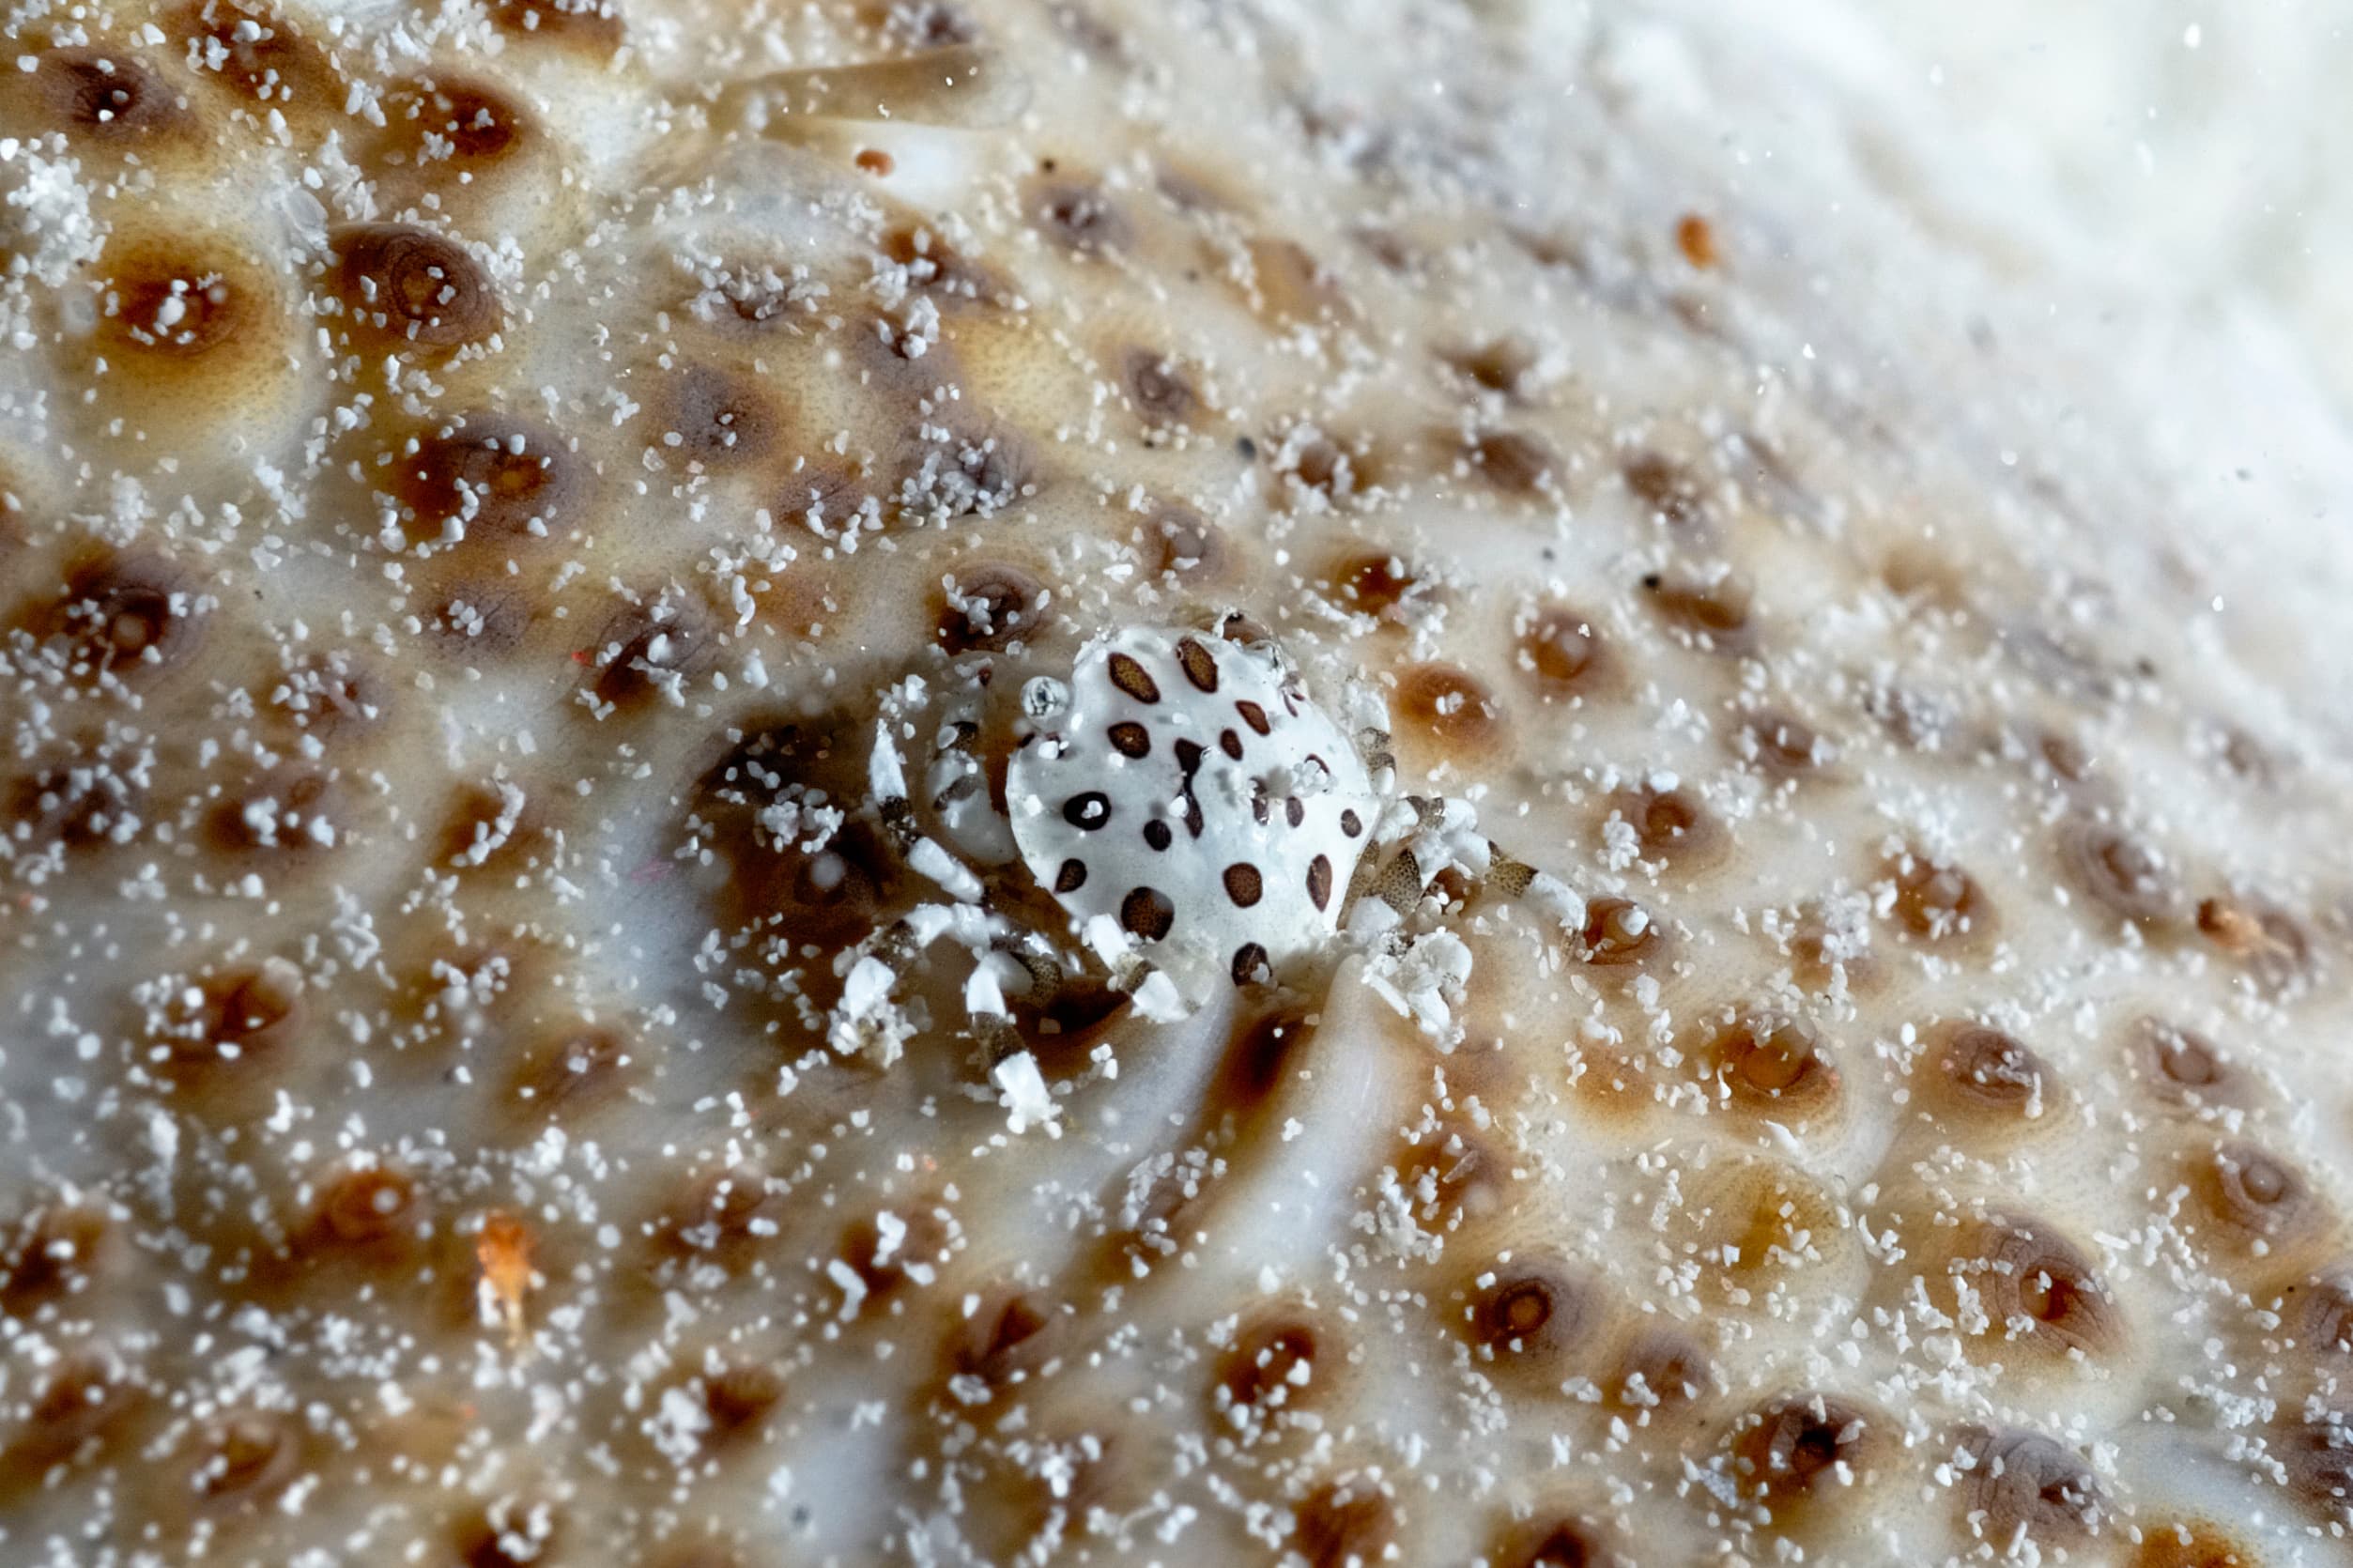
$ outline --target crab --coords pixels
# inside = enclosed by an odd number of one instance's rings
[[[1282,647],[1244,617],[1227,614],[1207,627],[1128,625],[1086,641],[1065,676],[1038,675],[1022,686],[1002,811],[992,803],[984,761],[976,753],[992,667],[976,663],[948,698],[917,788],[901,747],[934,696],[918,677],[886,692],[869,760],[867,808],[903,864],[938,891],[838,957],[843,991],[828,1020],[827,1038],[841,1053],[894,1061],[922,1022],[900,1003],[920,955],[945,941],[971,956],[961,1004],[1016,1126],[1053,1120],[1041,1075],[1010,1024],[1015,999],[1042,1007],[1063,984],[1092,969],[1149,1022],[1179,1022],[1221,988],[1312,987],[1351,950],[1387,960],[1376,988],[1397,1008],[1435,1031],[1445,1022],[1445,992],[1469,976],[1469,949],[1442,926],[1412,918],[1441,876],[1524,901],[1573,934],[1584,927],[1584,903],[1566,884],[1486,840],[1468,802],[1399,793],[1383,701],[1369,681],[1346,680],[1330,708],[1318,702]],[[1022,901],[994,896],[1008,878],[1031,882],[1061,917],[1059,929],[1012,914]]]

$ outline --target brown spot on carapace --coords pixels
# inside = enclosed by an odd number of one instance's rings
[[[100,263],[98,340],[109,357],[142,366],[146,374],[190,375],[210,360],[238,358],[230,348],[255,340],[279,341],[277,294],[264,269],[243,251],[198,233],[166,236],[127,236],[110,242]]]
[[[477,413],[421,434],[413,450],[399,456],[393,490],[408,513],[408,531],[413,541],[441,538],[454,519],[469,537],[509,541],[521,537],[558,537],[574,530],[585,510],[589,480],[583,462],[553,433],[503,414]]]
[[[1622,1560],[1607,1544],[1608,1536],[1598,1524],[1576,1515],[1542,1512],[1535,1517],[1500,1530],[1487,1560],[1495,1568],[1609,1568]]]
[[[405,223],[368,223],[339,229],[331,238],[337,260],[336,285],[347,317],[357,333],[387,347],[452,351],[490,337],[502,327],[503,310],[488,274],[463,245],[431,230]]]
[[[1449,365],[1479,388],[1514,399],[1523,394],[1537,361],[1536,350],[1523,338],[1507,334],[1477,345],[1449,351],[1443,357]]]
[[[413,1179],[399,1168],[378,1164],[347,1170],[330,1179],[319,1201],[313,1233],[319,1244],[337,1249],[372,1250],[395,1245],[412,1236],[424,1219],[426,1205]]]
[[[2163,1100],[2193,1107],[2244,1104],[2250,1088],[2245,1075],[2234,1066],[2221,1047],[2203,1034],[2157,1019],[2144,1019],[2133,1029],[2131,1053],[2143,1082]]]
[[[1175,904],[1165,894],[1147,886],[1139,886],[1129,891],[1122,899],[1119,914],[1121,928],[1143,941],[1158,941],[1165,938],[1172,928],[1176,914]]]
[[[702,1376],[702,1398],[714,1438],[725,1440],[752,1433],[779,1402],[785,1391],[785,1378],[778,1369],[756,1360],[731,1360]]]
[[[1121,693],[1140,703],[1148,705],[1160,702],[1161,694],[1157,682],[1139,661],[1125,653],[1114,653],[1108,657],[1108,676]]]

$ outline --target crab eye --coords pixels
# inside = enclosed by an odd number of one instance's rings
[[[1053,711],[1053,744],[1026,746],[1012,757],[1007,781],[1017,843],[1032,874],[1083,928],[1107,915],[1196,1002],[1211,983],[1251,984],[1278,975],[1336,930],[1349,880],[1377,813],[1370,783],[1345,733],[1263,647],[1173,630],[1131,627],[1087,647],[1072,669],[1067,704]]]

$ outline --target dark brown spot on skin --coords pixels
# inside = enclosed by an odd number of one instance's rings
[[[1832,760],[1833,750],[1810,726],[1786,714],[1765,713],[1747,718],[1737,732],[1733,750],[1769,776],[1785,780],[1813,774]]]
[[[1444,746],[1477,746],[1493,739],[1502,727],[1502,711],[1484,685],[1468,672],[1449,665],[1424,664],[1408,668],[1397,680],[1395,707],[1399,716]]]
[[[1599,1568],[1621,1560],[1603,1544],[1605,1537],[1597,1527],[1580,1519],[1544,1516],[1504,1531],[1490,1559],[1496,1568]]]
[[[1409,569],[1400,558],[1387,553],[1354,557],[1341,562],[1328,577],[1333,592],[1347,607],[1362,614],[1394,620],[1401,606],[1429,597],[1431,586]]]
[[[1701,857],[1715,847],[1718,834],[1695,792],[1682,788],[1660,790],[1646,787],[1620,793],[1613,801],[1615,810],[1634,830],[1643,856],[1653,860],[1689,861]]]
[[[502,325],[502,309],[489,277],[465,248],[446,237],[411,225],[381,223],[343,228],[332,237],[339,266],[339,289],[353,327],[391,346],[453,350],[492,336]]]
[[[103,1212],[81,1206],[59,1204],[39,1207],[18,1223],[0,1253],[0,1311],[22,1319],[45,1302],[85,1291],[100,1272],[103,1254],[114,1245],[113,1227]]]
[[[1002,650],[1017,638],[1026,638],[1037,630],[1046,589],[1038,578],[1021,568],[999,561],[961,566],[953,575],[952,592],[945,590],[936,623],[937,639],[953,653]]]
[[[1447,363],[1481,389],[1515,398],[1522,393],[1538,360],[1534,349],[1523,339],[1507,335],[1446,355]]]
[[[384,1165],[346,1172],[331,1182],[322,1198],[318,1215],[323,1239],[342,1247],[363,1247],[390,1240],[415,1227],[423,1207],[412,1179],[400,1171]]]
[[[184,102],[140,56],[114,48],[64,49],[42,56],[37,76],[38,86],[51,120],[73,132],[110,142],[140,139],[181,127],[188,120]]]
[[[1581,932],[1583,961],[1590,964],[1613,967],[1638,963],[1649,958],[1661,945],[1662,936],[1655,919],[1630,899],[1605,898],[1588,901],[1586,923]]]
[[[1230,967],[1233,981],[1238,986],[1264,983],[1271,978],[1269,955],[1264,946],[1255,943],[1246,943],[1236,950]]]
[[[1179,639],[1176,651],[1179,665],[1188,680],[1196,689],[1205,693],[1213,693],[1219,688],[1220,675],[1214,659],[1207,648],[1193,638]]]
[[[1727,1085],[1735,1100],[1785,1115],[1816,1111],[1837,1096],[1838,1074],[1822,1054],[1819,1033],[1807,1022],[1778,1012],[1763,1011],[1738,1020],[1716,1038],[1712,1049],[1718,1081]]]
[[[1869,1451],[1872,1423],[1858,1407],[1833,1395],[1811,1393],[1784,1396],[1771,1401],[1742,1422],[1733,1444],[1733,1470],[1743,1494],[1777,1514],[1786,1507],[1838,1488],[1837,1472],[1840,1467],[1859,1470]]]
[[[1332,872],[1329,858],[1318,853],[1311,862],[1306,872],[1306,888],[1311,901],[1319,912],[1327,908],[1332,889]]]
[[[301,1468],[300,1430],[288,1417],[270,1411],[250,1411],[219,1420],[207,1428],[192,1479],[198,1491],[208,1499],[249,1502],[267,1499],[291,1481]]]
[[[1602,643],[1588,616],[1561,607],[1544,607],[1533,612],[1518,635],[1517,647],[1519,668],[1529,672],[1537,690],[1546,702],[1566,699],[1592,690],[1602,667]]]
[[[2048,1094],[2049,1069],[2038,1056],[2016,1038],[1987,1026],[1969,1024],[1954,1030],[1935,1057],[1937,1072],[1950,1098],[1961,1108],[2007,1117],[2027,1115]]]
[[[601,699],[617,704],[641,701],[659,689],[683,684],[683,678],[701,668],[712,651],[708,619],[689,605],[676,602],[652,607],[626,606],[613,615],[593,651],[599,668],[594,689]]]
[[[1511,431],[1486,431],[1469,438],[1465,452],[1476,470],[1491,484],[1507,494],[1522,496],[1537,493],[1558,468],[1553,453],[1543,443],[1526,433]]]
[[[230,0],[195,0],[180,10],[173,30],[177,38],[193,41],[205,58],[222,53],[216,78],[254,100],[280,108],[335,108],[336,76],[327,58],[283,18],[233,4]]]
[[[1977,883],[1960,868],[1938,863],[1917,854],[1907,854],[1888,867],[1897,886],[1893,911],[1903,929],[1917,940],[1931,942],[1956,941],[1965,937],[1983,934],[1991,928],[1991,905]]]
[[[1064,861],[1058,869],[1054,884],[1054,890],[1058,895],[1073,892],[1083,887],[1087,878],[1087,868],[1084,862],[1074,857]]]
[[[1173,925],[1175,911],[1173,903],[1166,896],[1150,887],[1137,887],[1127,894],[1120,906],[1120,921],[1124,930],[1143,940],[1156,941],[1165,938]]]
[[[1711,1391],[1713,1384],[1710,1357],[1694,1339],[1677,1329],[1647,1328],[1638,1330],[1622,1354],[1607,1391],[1612,1403],[1625,1409],[1670,1411],[1685,1407]]]
[[[1286,825],[1295,829],[1302,825],[1305,815],[1305,803],[1300,796],[1284,796],[1284,807]],[[1311,867],[1311,892],[1314,885],[1314,872]]]
[[[276,307],[267,283],[247,257],[204,241],[110,244],[103,264],[99,338],[109,355],[170,362],[195,361],[250,335],[267,333]]]
[[[1709,269],[1720,265],[1721,255],[1713,228],[1707,220],[1696,214],[1686,214],[1678,221],[1675,231],[1676,247],[1689,265],[1698,269]]]
[[[1319,1351],[1319,1336],[1314,1323],[1288,1315],[1274,1315],[1242,1329],[1222,1360],[1216,1386],[1230,1407],[1253,1409],[1298,1408],[1311,1404],[1321,1391],[1311,1374]]]
[[[393,157],[431,170],[448,170],[454,174],[476,172],[500,162],[527,140],[527,123],[519,108],[502,94],[484,85],[461,82],[439,83],[419,82],[396,93],[387,109],[400,150]]]
[[[491,18],[501,30],[518,37],[568,41],[595,54],[609,54],[621,44],[624,31],[622,9],[617,0],[492,0]]]
[[[1995,1217],[1974,1231],[1951,1265],[1955,1277],[1976,1292],[1990,1322],[1984,1332],[1997,1340],[2022,1340],[2053,1351],[2101,1355],[2116,1346],[2123,1322],[2112,1297],[2093,1273],[2089,1260],[2071,1241],[2049,1227],[2032,1221]]]
[[[1047,1358],[1055,1338],[1053,1330],[1061,1314],[1044,1296],[1001,1287],[984,1296],[976,1311],[961,1319],[947,1347],[950,1363],[957,1371],[995,1387],[1021,1380]]]
[[[1219,743],[1221,750],[1230,759],[1238,761],[1243,759],[1244,746],[1238,735],[1231,729],[1221,731]]]
[[[2262,1568],[2262,1560],[2248,1549],[2241,1548],[2206,1524],[2166,1523],[2142,1524],[2142,1545],[2130,1561],[2129,1568]]]
[[[2104,912],[2146,930],[2168,923],[2178,915],[2181,895],[2177,882],[2162,856],[2145,841],[2115,826],[2081,817],[2061,827],[2060,858],[2072,882]]]
[[[1660,453],[1645,452],[1626,458],[1621,466],[1620,474],[1630,494],[1644,505],[1654,518],[1672,527],[1686,528],[1705,520],[1703,490],[1685,467]]]
[[[1641,580],[1654,607],[1669,623],[1690,634],[1699,647],[1712,651],[1739,653],[1753,643],[1752,593],[1745,578],[1729,573],[1703,576],[1686,574],[1653,574]]]
[[[1180,739],[1175,742],[1174,748],[1182,775],[1189,780],[1199,769],[1204,754],[1202,746],[1197,743],[1188,740]]]
[[[1199,408],[1199,398],[1188,378],[1165,358],[1149,350],[1130,349],[1122,361],[1129,396],[1147,427],[1157,429],[1191,424]]]
[[[717,471],[761,462],[775,450],[782,417],[774,397],[755,379],[705,365],[688,369],[669,389],[667,418],[658,423],[654,447],[663,454]]]
[[[1088,256],[1124,248],[1131,238],[1128,223],[1098,185],[1064,179],[1040,180],[1030,196],[1029,210],[1033,222],[1047,236],[1073,253]]]
[[[1146,704],[1158,703],[1161,697],[1160,689],[1151,676],[1138,661],[1127,653],[1115,653],[1109,656],[1108,669],[1111,680],[1119,690],[1136,701]]]
[[[1237,907],[1247,908],[1256,905],[1263,896],[1263,880],[1257,868],[1247,864],[1238,863],[1224,868],[1223,882],[1229,898]]]
[[[1122,755],[1131,759],[1141,759],[1148,755],[1150,748],[1149,733],[1144,725],[1131,721],[1122,721],[1109,726],[1107,733],[1113,747]]]
[[[56,629],[74,639],[78,665],[129,679],[183,664],[200,643],[207,615],[195,584],[174,563],[161,557],[112,557],[96,560],[73,571],[54,618]]]
[[[2017,1432],[2003,1434],[1978,1433],[1963,1448],[1973,1462],[1957,1500],[1974,1533],[2008,1550],[2022,1537],[2049,1546],[2087,1536],[2099,1527],[2104,1501],[2089,1466],[2053,1439],[2035,1433]]]
[[[408,532],[416,541],[440,538],[449,520],[459,519],[469,538],[555,537],[572,531],[585,508],[587,483],[581,461],[548,432],[501,415],[478,414],[423,437],[415,453],[400,458],[395,491],[414,517]]]
[[[776,1369],[756,1362],[742,1361],[730,1363],[703,1379],[703,1400],[715,1435],[724,1439],[745,1432],[764,1420],[780,1400],[785,1391],[784,1377]]]
[[[1157,852],[1165,852],[1173,841],[1173,831],[1166,821],[1155,819],[1146,822],[1143,830],[1143,836],[1151,849]]]
[[[2277,1246],[2312,1231],[2320,1221],[2323,1206],[2299,1173],[2251,1145],[2233,1143],[2220,1146],[2192,1165],[2193,1183],[2209,1212],[2240,1242],[2260,1241]]]
[[[2285,1468],[2287,1487],[2309,1511],[2337,1526],[2353,1519],[2353,1415],[2332,1409],[2290,1423],[2273,1437],[2269,1452]]]
[[[1552,1259],[1519,1257],[1488,1268],[1492,1281],[1475,1288],[1464,1328],[1474,1347],[1499,1361],[1512,1361],[1549,1391],[1566,1377],[1570,1364],[1583,1354],[1601,1310],[1592,1290]]]
[[[1397,1527],[1393,1510],[1376,1482],[1360,1477],[1328,1483],[1313,1492],[1296,1507],[1292,1548],[1304,1558],[1311,1568],[1367,1568],[1383,1560],[1383,1553],[1394,1538]]]
[[[1147,554],[1155,555],[1159,571],[1188,582],[1207,582],[1222,579],[1227,571],[1229,551],[1221,531],[1189,511],[1171,508],[1146,525]]]
[[[2286,912],[2261,900],[2236,897],[2209,898],[2199,903],[2196,915],[2197,928],[2216,947],[2238,961],[2257,982],[2272,990],[2284,990],[2309,975],[2311,967],[2311,942],[2300,923]]]
[[[1113,809],[1107,794],[1101,792],[1085,792],[1066,800],[1062,813],[1067,822],[1084,831],[1098,831],[1112,820]]]
[[[2195,1032],[2154,1019],[2143,1021],[2135,1030],[2134,1052],[2142,1066],[2145,1079],[2161,1097],[2178,1103],[2204,1105],[2235,1103],[2243,1097],[2244,1084],[2241,1076],[2213,1041]]]
[[[1339,818],[1340,824],[1345,837],[1356,838],[1362,831],[1361,820],[1354,809],[1344,809]]]
[[[1253,701],[1244,699],[1236,701],[1236,710],[1244,722],[1258,735],[1265,736],[1270,733],[1270,723],[1263,707]]]

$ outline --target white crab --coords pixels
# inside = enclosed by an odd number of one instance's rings
[[[869,761],[869,805],[909,866],[944,892],[844,956],[845,988],[828,1026],[836,1049],[894,1060],[915,1025],[894,998],[915,954],[947,937],[974,958],[962,1000],[976,1034],[1000,1040],[992,1074],[1018,1126],[1053,1117],[1036,1065],[1011,1037],[1008,996],[1041,1000],[1084,961],[1063,937],[1072,937],[1148,1020],[1175,1022],[1204,1003],[1211,987],[1284,981],[1330,959],[1343,945],[1402,947],[1402,924],[1438,877],[1451,869],[1530,901],[1574,930],[1583,923],[1582,902],[1560,880],[1514,861],[1478,833],[1475,813],[1464,802],[1396,795],[1383,705],[1369,682],[1349,681],[1341,696],[1348,730],[1311,699],[1300,676],[1272,641],[1187,628],[1133,626],[1099,636],[1082,648],[1067,682],[1041,676],[1022,688],[1022,730],[1005,784],[1009,818],[991,807],[982,761],[971,753],[984,682],[957,695],[937,735],[922,792],[931,831],[920,825],[900,747],[929,694],[920,681],[907,681],[887,698]],[[990,881],[1018,863],[1069,917],[1065,933],[1024,929],[990,905]],[[1459,982],[1469,956],[1459,941],[1445,936],[1423,963]]]

